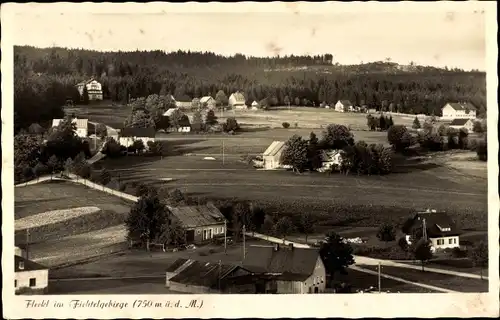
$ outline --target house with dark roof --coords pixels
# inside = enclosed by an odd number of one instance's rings
[[[14,255],[15,269],[15,274],[14,285],[16,294],[40,294],[47,293],[48,289],[48,275],[49,269],[46,267],[33,261],[29,260],[24,257],[20,255]]]
[[[243,93],[239,91],[237,91],[232,94],[231,95],[228,100],[228,103],[231,108],[238,109],[245,109],[247,108],[246,103],[246,99]]]
[[[471,119],[475,119],[477,110],[475,106],[469,102],[448,102],[442,109],[442,115],[441,119],[444,120],[463,119],[461,118]]]
[[[325,291],[326,283],[326,271],[318,250],[314,248],[299,248],[292,245],[286,246],[281,246],[276,244],[273,246],[259,246],[255,245],[248,247],[244,260],[242,264],[243,269],[252,273],[239,278],[252,278],[251,282],[255,283],[257,293],[297,294],[316,293],[320,293]]]
[[[141,140],[144,144],[146,151],[148,148],[147,142],[151,141],[154,142],[155,140],[156,132],[154,128],[132,128],[128,127],[124,128],[120,131],[119,141],[120,145],[127,147],[131,147],[136,140]]]
[[[243,269],[241,266],[214,262],[200,261],[189,259],[177,259],[174,263],[167,268],[166,275],[166,287],[172,291],[186,293],[195,293],[199,294],[208,293],[244,293],[245,285],[238,284],[228,279],[238,278],[249,274],[249,272]],[[246,287],[251,289],[249,293],[252,293],[253,285],[247,283]]]
[[[405,232],[407,241],[410,242],[410,235],[414,233],[418,229],[422,231],[422,235],[425,227],[425,237],[430,240],[433,250],[459,247],[460,245],[459,237],[462,232],[446,212],[439,212],[435,210],[428,210],[418,213],[407,223]]]
[[[281,155],[283,152],[285,148],[285,142],[281,141],[273,141],[269,147],[265,150],[262,156],[263,160],[263,165],[264,169],[275,169],[281,167],[281,163],[280,161]]]
[[[458,129],[458,130],[462,129],[466,129],[468,133],[473,131],[474,123],[472,120],[473,119],[463,118],[456,118],[458,119],[454,119],[449,125],[450,128]]]
[[[80,95],[80,99],[84,101],[84,93],[85,87],[87,92],[89,101],[99,100],[103,100],[103,92],[101,83],[100,83],[94,79],[90,79],[81,82],[75,85]]]
[[[186,243],[201,243],[209,241],[216,238],[224,237],[226,225],[226,220],[222,213],[213,204],[209,203],[208,204],[195,206],[187,206],[169,207],[170,210],[175,217],[178,218],[181,224],[186,231]]]
[[[334,107],[335,111],[340,112],[350,112],[354,110],[354,107],[350,100],[339,100],[335,105]]]

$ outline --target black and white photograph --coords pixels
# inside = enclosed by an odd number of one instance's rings
[[[191,3],[140,12],[141,4],[131,4],[125,13],[118,4],[86,4],[2,5],[3,38],[11,47],[6,55],[2,41],[2,93],[8,84],[11,95],[2,113],[2,189],[12,193],[2,201],[4,262],[12,277],[4,277],[4,290],[36,317],[37,308],[71,296],[68,311],[112,302],[108,297],[176,295],[192,308],[202,308],[187,296],[242,295],[246,302],[253,295],[288,295],[318,295],[323,304],[344,297],[410,297],[445,298],[437,293],[495,296],[498,308],[498,114],[496,62],[497,58],[495,2],[481,2],[369,3],[239,3],[225,4]],[[462,308],[479,308],[493,316],[486,300]]]

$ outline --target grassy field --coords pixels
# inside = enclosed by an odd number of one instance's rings
[[[49,266],[53,266],[91,257],[101,254],[112,252],[120,248],[119,244],[124,241],[124,232],[123,223],[125,218],[130,210],[130,203],[119,198],[79,185],[68,182],[49,182],[15,189],[15,221],[27,221],[19,219],[33,217],[36,222],[36,227],[30,229],[30,257],[39,262]],[[51,217],[50,214],[38,215],[48,211],[83,207],[92,206],[100,209],[87,214],[75,215],[68,215],[64,218],[60,217]],[[18,230],[15,234],[15,243],[23,246],[26,242],[26,230]],[[57,211],[52,213],[57,216]]]
[[[306,211],[313,213],[318,220],[318,225],[332,226],[345,226],[374,227],[383,222],[400,222],[416,210],[431,208],[448,211],[463,228],[487,230],[487,186],[484,180],[471,176],[460,174],[444,166],[415,164],[412,168],[397,168],[396,173],[386,176],[346,176],[337,174],[329,175],[317,173],[306,173],[299,175],[284,171],[266,171],[251,169],[245,164],[238,162],[237,157],[226,157],[224,166],[219,156],[215,161],[204,160],[202,155],[196,156],[180,156],[148,158],[132,157],[113,160],[105,159],[101,164],[122,182],[139,181],[159,187],[178,188],[194,197],[218,199],[245,199],[259,203],[270,212],[293,215]],[[167,183],[166,178],[173,179]]]
[[[413,281],[424,284],[432,285],[438,287],[461,292],[488,292],[488,281],[484,280],[467,278],[449,275],[430,272],[423,272],[419,270],[387,266],[382,266],[381,271],[382,273],[393,276],[402,278],[406,280]],[[358,265],[360,267],[376,271],[378,267],[374,266],[370,266]]]

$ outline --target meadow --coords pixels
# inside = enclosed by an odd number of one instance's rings
[[[111,252],[117,250],[116,245],[124,241],[125,232],[123,223],[130,210],[130,203],[125,200],[70,182],[48,182],[28,186],[15,189],[15,244],[25,246],[27,237],[25,228],[26,222],[30,222],[33,227],[29,229],[29,253],[31,259],[51,267]],[[72,209],[82,214],[69,214],[61,216],[57,210]],[[89,206],[94,208],[90,212],[85,212],[80,208]]]

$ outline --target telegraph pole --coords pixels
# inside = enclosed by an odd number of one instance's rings
[[[218,287],[220,293],[221,286],[221,282],[220,284],[221,278],[221,260],[219,260],[218,265],[218,271],[219,275],[218,276]]]
[[[26,230],[26,247],[25,245],[26,253],[26,258],[28,261],[29,257],[29,248],[30,236],[30,232],[28,227]]]
[[[225,161],[225,150],[224,139],[222,139],[222,163],[224,167]]]
[[[422,221],[423,221],[423,237],[425,241],[427,240],[427,236],[426,225],[425,217]]]
[[[380,294],[381,292],[381,264],[379,261],[378,266],[378,290]]]
[[[224,252],[226,255],[227,251],[227,221],[228,220],[224,219]]]
[[[246,229],[244,224],[243,226],[243,230],[242,228],[243,234],[243,260],[245,259],[246,253],[245,241],[245,237]]]

